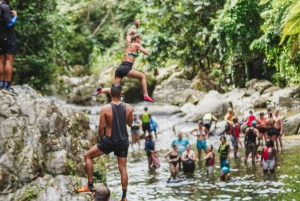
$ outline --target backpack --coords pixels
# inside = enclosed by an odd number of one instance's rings
[[[264,160],[268,160],[268,147],[264,147],[264,150],[262,156]]]

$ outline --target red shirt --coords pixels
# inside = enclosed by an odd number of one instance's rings
[[[247,123],[248,127],[251,127],[252,125],[252,121],[255,120],[255,116],[254,115],[250,115],[248,118],[248,122]]]
[[[235,134],[238,139],[240,135],[240,130],[241,132],[240,127],[239,125],[235,125]],[[232,134],[233,124],[230,124],[230,131],[229,132],[231,136]]]

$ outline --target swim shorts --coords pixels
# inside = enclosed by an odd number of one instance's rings
[[[271,160],[263,160],[263,170],[273,170],[275,167],[275,159]]]
[[[207,145],[206,140],[197,140],[197,149],[199,150],[203,149],[207,149]]]
[[[149,131],[147,132],[150,133],[150,127],[149,123],[143,123],[142,125],[142,129],[145,134],[145,131]]]
[[[115,72],[115,76],[120,77],[118,78],[122,78],[124,77],[132,70],[132,66],[133,64],[129,62],[122,62],[120,66],[117,68]]]
[[[258,131],[259,129],[259,133],[263,133],[267,132],[267,129],[265,128],[259,128]]]
[[[267,135],[269,136],[276,135],[276,132],[274,128],[268,128],[267,131]]]
[[[120,157],[127,157],[129,145],[129,143],[128,139],[121,142],[115,142],[111,141],[109,137],[104,136],[102,140],[96,144],[99,150],[106,154],[108,154],[112,152],[114,152],[114,155]]]
[[[251,152],[253,157],[254,156],[256,155],[256,149],[257,151],[256,144],[254,143],[249,143],[251,144],[247,144],[246,147],[246,152],[245,150],[246,155],[249,155]]]
[[[12,55],[16,55],[17,53],[17,43],[15,38],[3,38],[1,39],[0,37],[0,55],[7,54]]]
[[[238,148],[238,145],[237,138],[235,138],[231,135],[230,134],[230,139],[234,148]]]
[[[139,135],[140,133],[140,129],[131,129],[131,134],[134,135]]]
[[[281,129],[280,128],[278,129],[274,128],[275,133],[277,137],[281,135],[280,134]]]
[[[220,161],[220,167],[221,165],[220,169],[224,168],[222,167],[227,167],[229,171],[230,169],[230,163],[229,161],[227,165],[226,163],[227,159],[224,159]]]

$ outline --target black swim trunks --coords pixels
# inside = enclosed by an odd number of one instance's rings
[[[280,136],[281,129],[280,128],[278,129],[274,128],[275,133],[277,137]]]
[[[114,151],[114,155],[120,157],[127,157],[129,145],[129,141],[128,139],[121,142],[116,143],[112,141],[111,140],[111,139],[105,136],[104,136],[102,140],[98,143],[97,144],[98,149],[102,151],[103,153],[108,154]]]
[[[142,125],[142,129],[144,133],[145,133],[147,130],[149,134],[150,132],[150,127],[149,122],[147,123],[143,123]]]
[[[122,78],[124,77],[132,70],[132,66],[133,64],[129,62],[122,62],[120,66],[117,68],[115,72],[115,76],[120,77],[118,78]]]
[[[267,132],[267,129],[265,128],[259,128],[258,131],[259,129],[259,133],[263,133]]]
[[[17,43],[15,38],[0,38],[0,55],[6,54],[15,55],[17,54]]]
[[[276,135],[276,132],[274,128],[268,128],[267,131],[267,135],[269,136]]]

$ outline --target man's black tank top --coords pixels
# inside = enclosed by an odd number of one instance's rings
[[[114,142],[121,142],[127,140],[128,140],[128,135],[126,125],[126,104],[122,102],[118,105],[116,105],[112,103],[110,103],[112,107],[113,118],[112,119],[112,128],[110,140]]]
[[[254,128],[249,128],[248,136],[247,140],[248,144],[255,143],[256,143],[256,136],[254,132]]]

